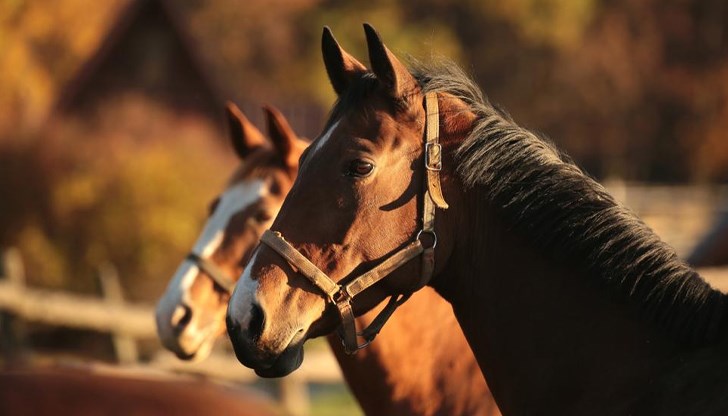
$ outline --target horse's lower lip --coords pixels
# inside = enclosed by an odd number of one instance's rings
[[[283,377],[288,375],[300,367],[303,359],[303,348],[290,348],[286,350],[269,365],[256,368],[254,371],[258,376],[265,378],[276,378]]]
[[[275,355],[256,352],[258,347],[250,344],[244,340],[240,342],[233,342],[233,349],[239,362],[245,366],[254,370],[258,376],[267,378],[278,377],[282,377],[289,374],[299,367],[302,361],[303,353],[302,343],[290,344],[279,353]],[[231,337],[231,341],[235,338]]]
[[[283,370],[280,371],[276,369],[267,368],[265,369],[258,369],[254,370],[256,375],[262,378],[278,378],[287,376],[291,372]]]
[[[194,359],[197,353],[197,351],[190,353],[185,352],[181,351],[174,351],[175,356],[180,359],[183,360],[189,361]]]
[[[198,344],[197,348],[192,349],[183,347],[178,337],[172,340],[168,339],[162,341],[163,346],[168,350],[172,352],[176,357],[182,360],[192,360],[197,355],[200,346]]]
[[[212,343],[214,343],[215,337],[211,337],[209,333],[205,333],[192,338],[192,342],[184,342],[181,337],[177,337],[177,342],[170,349],[175,355],[179,359],[187,361],[196,361],[198,358],[203,359],[209,355],[210,350],[212,347]]]

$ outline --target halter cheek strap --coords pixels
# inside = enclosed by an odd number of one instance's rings
[[[442,167],[442,149],[439,143],[439,113],[436,93],[429,93],[425,96],[426,122],[426,131],[424,141],[424,171],[422,227],[413,241],[388,257],[380,264],[343,285],[335,282],[284,239],[280,233],[268,230],[261,236],[261,241],[279,254],[299,273],[304,276],[323,293],[327,300],[336,306],[341,320],[340,335],[346,354],[352,354],[371,343],[394,311],[408,299],[412,293],[428,283],[434,271],[434,254],[437,241],[435,230],[435,213],[437,208],[446,209],[448,206],[442,194],[439,174]],[[413,288],[409,293],[392,295],[384,308],[375,318],[369,326],[360,332],[356,330],[352,305],[353,298],[414,258],[422,255],[421,277],[418,286]],[[422,244],[420,237],[424,234],[429,234],[432,238],[432,243],[426,247]],[[357,336],[365,339],[363,344],[358,343]]]

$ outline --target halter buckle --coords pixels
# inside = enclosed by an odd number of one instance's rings
[[[442,170],[442,146],[438,143],[433,143],[429,142],[425,144],[425,166],[427,170],[434,171],[438,172]]]
[[[352,298],[350,294],[347,292],[345,287],[341,286],[337,292],[332,295],[331,299],[335,304],[339,304],[343,302],[351,302]]]
[[[433,230],[427,230],[421,229],[417,234],[415,238],[416,240],[420,240],[421,235],[424,234],[429,234],[431,235],[433,239],[433,243],[431,247],[430,248],[434,249],[437,245],[438,240],[436,232]]]
[[[371,340],[367,340],[361,344],[358,343],[352,351],[347,345],[343,338],[340,337],[340,341],[347,355],[352,355],[356,353],[357,351],[365,348],[372,343],[373,339]],[[359,336],[359,333],[357,333],[357,336]]]

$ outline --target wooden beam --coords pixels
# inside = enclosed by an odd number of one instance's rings
[[[154,320],[154,308],[146,305],[118,304],[110,304],[105,300],[91,297],[41,289],[33,289],[18,285],[13,282],[0,280],[0,310],[9,312],[25,320],[66,327],[95,330],[101,332],[111,332],[128,335],[137,338],[144,338],[148,339],[156,337],[156,328]]]

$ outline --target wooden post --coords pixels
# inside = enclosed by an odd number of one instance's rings
[[[122,307],[125,303],[121,286],[118,275],[117,269],[110,263],[103,263],[98,268],[98,277],[102,294],[107,304],[111,306]],[[126,334],[112,331],[111,335],[117,359],[120,364],[127,365],[135,365],[138,361],[138,350],[134,339]]]
[[[300,377],[294,375],[290,375],[281,379],[279,383],[279,391],[280,401],[287,415],[292,416],[308,416],[310,412],[310,404],[307,383]]]
[[[25,329],[20,319],[11,312],[7,311],[0,311],[0,352],[5,361],[5,364],[22,361],[25,348]],[[25,285],[25,271],[20,252],[14,248],[9,248],[0,253],[0,279],[4,280],[21,291]]]

